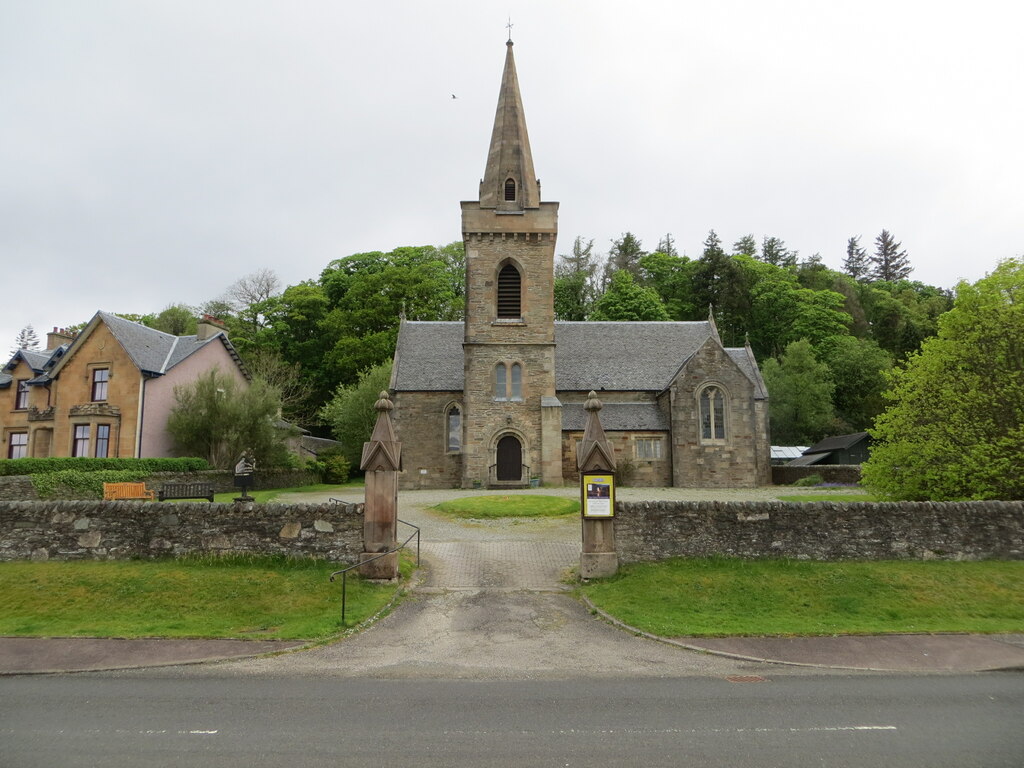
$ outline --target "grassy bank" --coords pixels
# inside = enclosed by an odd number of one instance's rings
[[[571,498],[531,494],[512,494],[508,495],[488,495],[469,497],[456,499],[436,505],[434,509],[457,518],[485,519],[507,517],[560,517],[579,513],[579,501]]]
[[[363,488],[362,480],[356,482],[350,482],[343,485],[319,484],[299,487],[258,490],[250,490],[248,494],[255,503],[270,503],[276,501],[281,495],[296,493],[320,493],[337,492],[340,496],[345,489]],[[232,503],[236,497],[242,496],[241,488],[228,492],[215,494],[214,502]]]
[[[626,565],[616,577],[589,583],[581,589],[599,607],[631,625],[663,636],[867,634],[931,632],[1024,632],[1024,562],[818,562],[783,560],[746,561],[722,558],[675,559],[658,563]]]
[[[231,556],[159,561],[0,563],[0,636],[181,637],[285,639],[318,639],[340,631],[341,583],[329,583],[328,576],[340,566],[322,561],[261,557]],[[349,574],[346,626],[352,626],[377,612],[392,599],[396,586],[370,584]]]

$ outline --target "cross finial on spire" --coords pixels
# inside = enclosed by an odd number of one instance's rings
[[[508,42],[510,43],[512,42],[511,33],[512,27],[514,26],[511,21],[511,19],[509,16],[506,26],[508,30]]]

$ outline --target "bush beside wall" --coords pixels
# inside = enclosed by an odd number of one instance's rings
[[[658,560],[676,556],[691,557],[719,555],[749,558],[786,558],[824,560],[942,559],[955,560],[999,559],[1024,560],[1024,502],[981,502],[857,503],[711,502],[620,502],[616,504],[615,537],[621,562]]]
[[[362,549],[363,505],[309,504],[305,505],[249,504],[74,501],[14,502],[0,501],[0,561],[25,560],[147,559],[195,554],[244,553],[315,557],[337,562],[356,562]]]
[[[800,466],[776,465],[771,467],[773,485],[790,485],[803,478],[816,474],[821,476],[824,483],[830,483],[846,485],[857,485],[861,478],[861,465],[822,465]]]

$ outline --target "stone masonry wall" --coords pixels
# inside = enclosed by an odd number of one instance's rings
[[[616,505],[615,536],[621,562],[652,561],[673,557],[728,556],[751,558],[779,557],[820,560],[944,559],[949,560],[1024,559],[1024,502],[849,503],[721,502],[621,502]]]
[[[193,554],[238,553],[315,557],[338,562],[356,562],[362,549],[363,505],[294,505],[272,504],[255,506],[250,504],[70,501],[16,502],[0,501],[0,561],[25,560],[105,560],[139,558],[172,557]]]

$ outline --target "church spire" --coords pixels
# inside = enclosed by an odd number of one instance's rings
[[[481,182],[479,202],[481,208],[516,211],[540,207],[540,189],[535,174],[513,53],[513,42],[509,39],[495,119],[484,178]]]

